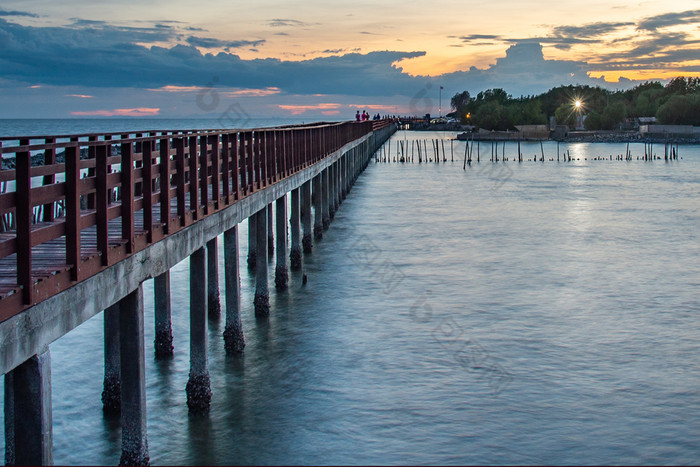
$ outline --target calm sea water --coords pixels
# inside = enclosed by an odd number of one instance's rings
[[[55,119],[0,119],[0,136],[17,136],[54,135],[96,133],[110,133],[157,130],[217,129],[222,128],[257,128],[311,122],[307,119],[299,118],[226,118],[171,119],[165,118],[77,118]]]
[[[243,322],[247,345],[242,357],[226,357],[222,347],[223,321],[209,321],[209,365],[214,395],[209,416],[189,417],[184,393],[188,375],[188,263],[181,263],[171,271],[175,357],[165,362],[153,359],[153,281],[145,282],[147,360],[146,365],[149,447],[153,464],[639,464],[695,464],[700,462],[700,260],[700,147],[680,146],[680,161],[592,161],[592,157],[623,154],[625,145],[575,144],[564,146],[578,162],[509,162],[495,166],[485,161],[462,170],[463,143],[454,143],[455,162],[446,164],[371,164],[343,203],[328,231],[304,260],[307,285],[293,272],[288,292],[271,292],[272,313],[268,321],[256,321],[253,314],[254,275],[242,268]],[[117,464],[121,453],[119,424],[102,416],[102,318],[100,314],[52,345],[54,456],[57,464]],[[397,140],[447,136],[398,132],[391,141],[393,155]],[[247,222],[241,223],[241,262],[245,264]],[[525,156],[539,154],[540,144],[522,145]],[[556,144],[544,145],[547,158],[556,155]],[[643,152],[641,145],[632,145],[633,158]]]

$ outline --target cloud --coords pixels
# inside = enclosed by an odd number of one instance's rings
[[[6,17],[15,16],[28,17],[37,18],[40,16],[39,15],[27,12],[21,11],[15,11],[1,10],[0,8],[0,17]]]
[[[469,35],[456,37],[466,43],[475,41],[490,40],[497,40],[499,41],[504,40],[502,36],[498,35],[476,34]],[[450,36],[450,38],[454,38],[454,36]]]
[[[154,116],[159,114],[160,108],[125,108],[123,109],[104,110],[84,111],[73,111],[69,113],[74,116],[126,116],[130,117],[147,116]]]
[[[203,93],[214,93],[226,97],[263,97],[278,94],[282,91],[276,87],[272,87],[257,89],[227,89],[215,88],[211,86],[183,86],[167,85],[162,87],[147,89],[150,91],[157,92],[180,93],[188,93],[192,92]]]
[[[483,70],[472,67],[469,71],[460,71],[444,75],[435,79],[444,84],[445,90],[444,95],[466,89],[473,93],[490,88],[502,88],[513,94],[535,94],[544,92],[554,85],[581,84],[603,84],[603,80],[590,78],[587,74],[589,69],[587,64],[575,61],[545,60],[542,51],[542,45],[536,42],[522,42],[511,46],[507,49],[505,57],[497,59],[496,63]],[[418,93],[414,98],[415,104],[420,106],[425,97],[434,94],[429,88],[422,93]]]
[[[401,60],[423,56],[425,52],[407,52],[385,51],[364,54],[356,53],[297,61],[284,61],[277,59],[261,59],[245,60],[231,53],[204,54],[191,44],[180,44],[168,47],[154,46],[147,47],[136,43],[152,43],[174,38],[175,32],[161,28],[128,28],[102,24],[62,27],[39,27],[18,25],[0,19],[0,76],[5,79],[42,84],[99,87],[159,88],[166,86],[202,86],[218,77],[217,86],[244,89],[279,88],[284,92],[304,94],[316,93],[362,95],[391,95],[410,92],[414,88],[413,79],[392,64]],[[211,40],[207,45],[220,44]],[[192,38],[189,42],[202,43]],[[228,45],[241,45],[230,41]]]
[[[631,22],[598,22],[581,25],[582,26],[560,26],[553,28],[552,33],[554,37],[579,38],[589,38],[598,37],[615,32],[622,28],[632,26],[635,24]]]
[[[304,22],[292,19],[272,19],[268,21],[268,25],[272,27],[299,27],[308,26],[309,24]]]
[[[338,103],[319,103],[321,104],[305,105],[290,105],[282,104],[278,105],[278,108],[288,111],[293,115],[299,115],[311,110],[319,110],[325,114],[330,111],[335,113],[339,113],[339,109],[343,106]]]
[[[68,94],[65,96],[69,97],[73,97],[87,99],[95,97],[91,95],[79,94]]]
[[[696,23],[700,22],[700,10],[689,10],[687,11],[662,14],[645,18],[637,24],[637,29],[643,31],[655,31],[662,28],[681,25],[686,25],[689,23]]]
[[[233,48],[240,48],[248,46],[256,47],[265,43],[265,40],[243,40],[229,41],[211,38],[207,38],[191,36],[186,38],[186,42],[196,47],[209,48],[223,48],[227,50]]]

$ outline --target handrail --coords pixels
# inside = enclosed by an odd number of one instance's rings
[[[4,189],[14,181],[14,189],[0,194],[0,247],[0,263],[16,261],[17,287],[12,291],[0,291],[0,321],[8,318],[14,311],[34,304],[78,281],[82,280],[167,236],[321,160],[350,142],[393,123],[389,120],[374,121],[332,123],[242,130],[180,131],[144,136],[143,133],[72,135],[13,138],[3,137],[0,141],[18,140],[19,146],[0,146],[0,153],[15,155],[15,169],[0,171]],[[36,288],[37,272],[43,266],[32,264],[36,247],[52,248],[58,240],[65,241],[65,259],[62,285]],[[97,245],[83,245],[81,238],[87,229],[93,229]],[[43,166],[31,166],[31,152],[43,152]],[[30,144],[32,139],[44,139],[42,144]],[[110,221],[120,218],[120,228]],[[71,141],[56,143],[58,138],[67,138]],[[134,215],[141,210],[142,220]],[[50,277],[57,271],[48,271]]]

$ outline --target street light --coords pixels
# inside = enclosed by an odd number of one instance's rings
[[[575,99],[573,103],[574,110],[576,114],[577,118],[576,119],[576,129],[583,127],[582,118],[583,102],[579,99]]]

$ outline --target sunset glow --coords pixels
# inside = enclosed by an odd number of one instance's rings
[[[169,3],[167,11],[155,10],[149,2],[136,3],[94,4],[85,0],[45,3],[6,0],[0,12],[0,37],[7,38],[0,53],[5,64],[0,72],[0,94],[7,103],[0,112],[9,115],[87,115],[91,112],[109,113],[121,109],[159,108],[158,116],[218,114],[234,101],[250,114],[279,111],[295,115],[340,111],[337,115],[351,118],[356,108],[381,112],[438,113],[438,87],[442,86],[446,107],[451,96],[466,89],[473,94],[498,86],[514,96],[541,93],[554,86],[580,84],[614,89],[627,88],[648,80],[666,81],[679,76],[700,76],[700,12],[696,0],[682,0],[669,4],[656,2],[594,1],[584,6],[572,0],[536,6],[513,0],[485,3],[449,0],[427,3],[390,1],[335,4],[262,0],[253,5],[216,0],[203,6],[177,0]],[[100,108],[66,111],[58,97],[75,99],[86,95]],[[202,96],[212,92],[208,104],[202,105]],[[328,95],[338,107],[328,108]]]
[[[156,108],[130,108],[128,109],[98,110],[92,111],[72,111],[70,115],[77,116],[126,116],[130,117],[149,116],[153,116],[158,115],[160,109]]]

